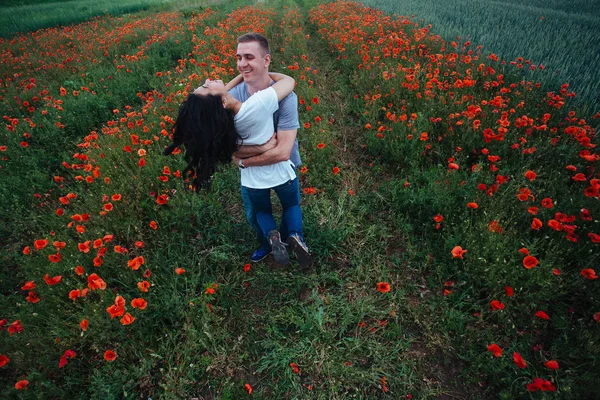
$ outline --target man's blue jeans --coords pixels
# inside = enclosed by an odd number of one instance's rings
[[[303,239],[302,224],[302,215],[300,207],[300,195],[298,183],[298,177],[281,185],[268,189],[254,189],[242,186],[241,191],[247,219],[250,224],[255,231],[262,248],[270,249],[270,245],[268,241],[268,233],[272,230],[277,229],[276,223],[272,214],[272,208],[270,196],[270,191],[274,190],[279,197],[283,210],[279,232],[284,242],[291,233],[298,233]]]

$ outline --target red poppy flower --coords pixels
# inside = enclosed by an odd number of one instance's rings
[[[289,364],[292,370],[295,374],[299,374],[299,368],[298,364],[297,364],[293,362],[292,362]]]
[[[547,313],[546,313],[543,311],[537,311],[535,314],[535,316],[541,319],[546,320],[550,320],[550,318]]]
[[[538,265],[539,264],[539,260],[536,257],[527,255],[523,260],[523,264],[526,269],[531,269]]]
[[[32,290],[36,288],[34,281],[27,281],[21,288],[21,290],[27,291]]]
[[[505,292],[508,297],[512,297],[514,292],[513,288],[509,286],[506,286],[505,288]]]
[[[88,277],[88,287],[92,290],[98,290],[96,289],[105,290],[106,288],[106,283],[96,274],[94,273],[89,276]]]
[[[80,290],[78,289],[74,289],[69,292],[69,298],[74,301],[76,301],[77,298],[80,297]]]
[[[60,359],[59,364],[59,368],[62,368],[67,364],[68,360],[73,358],[77,355],[76,354],[74,351],[70,350],[66,350],[62,357]]]
[[[154,230],[156,230],[158,227],[156,222],[154,221],[150,221],[149,226]]]
[[[144,310],[147,306],[147,301],[142,298],[134,298],[131,302],[132,309],[133,308],[139,308],[140,310]]]
[[[318,149],[322,149],[326,147],[327,146],[323,143],[319,143],[317,146]]]
[[[458,258],[463,259],[463,255],[467,252],[467,250],[463,250],[461,246],[455,246],[452,250],[451,252],[454,258]]]
[[[135,320],[135,319],[131,314],[127,313],[120,319],[121,324],[124,325],[128,325],[134,322]]]
[[[175,271],[177,275],[181,275],[185,273],[186,271],[185,269],[181,268],[176,268]]]
[[[50,278],[49,274],[46,274],[43,279],[44,279],[47,284],[51,286],[54,285],[58,284],[62,280],[62,276],[57,276]]]
[[[515,364],[518,368],[522,369],[526,368],[527,364],[520,354],[516,352],[514,352],[513,355],[513,360]]]
[[[538,230],[542,228],[543,226],[543,225],[542,221],[537,218],[534,218],[532,222],[531,227],[534,230]]]
[[[40,239],[42,240],[35,240],[34,243],[34,248],[39,251],[40,250],[46,247],[48,243],[48,240],[44,239]]]
[[[166,204],[168,200],[168,196],[164,194],[157,197],[156,202],[160,205],[162,205]]]
[[[76,266],[74,270],[75,273],[80,276],[84,274],[84,270],[82,266]]]
[[[0,368],[7,364],[10,360],[8,357],[2,354],[0,354]]]
[[[150,287],[150,283],[147,281],[140,281],[142,282],[138,282],[137,286],[140,291],[144,292],[148,292],[148,291]]]
[[[593,219],[590,213],[586,208],[582,208],[580,211],[580,215],[583,220],[590,221]]]
[[[581,275],[585,278],[591,280],[592,280],[598,279],[598,277],[593,269],[589,268],[581,270]]]
[[[333,174],[335,175],[339,174],[340,170],[340,168],[336,166],[336,167],[333,168]]]
[[[110,362],[114,361],[117,357],[117,355],[114,351],[110,350],[106,350],[103,357],[104,357],[105,361]]]
[[[553,219],[552,219],[547,222],[549,227],[556,231],[561,231],[563,228],[562,224],[559,222]]]
[[[501,310],[505,308],[505,304],[495,299],[490,302],[491,309],[495,311],[497,310]]]
[[[529,170],[525,172],[524,176],[530,181],[531,181],[535,180],[537,176],[535,172],[530,170]]]
[[[550,360],[545,363],[544,362],[544,367],[545,366],[550,369],[555,370],[559,369],[559,365],[557,361],[554,360]]]
[[[244,265],[243,270],[243,271],[247,273],[248,272],[251,270],[251,265],[247,263],[247,264]]]
[[[87,330],[89,323],[87,319],[85,319],[81,321],[79,325],[82,330],[85,331]]]
[[[539,208],[534,206],[528,208],[528,212],[533,215],[537,215]]]
[[[249,384],[247,382],[244,386],[250,396],[252,394],[253,390],[252,386]]]
[[[550,381],[547,381],[540,378],[534,378],[532,382],[533,383],[527,384],[527,390],[530,392],[535,392],[539,390],[542,391],[550,391],[554,392],[556,390],[555,388]]]
[[[15,389],[20,390],[26,390],[29,383],[29,381],[27,380],[21,380],[15,383]]]
[[[385,282],[378,282],[377,285],[377,290],[382,293],[386,293],[390,291],[390,287],[389,283]]]
[[[474,202],[470,202],[467,204],[468,208],[475,209],[479,208],[478,207],[478,204]]]
[[[553,207],[553,203],[552,199],[548,198],[544,198],[541,203],[542,207],[547,208],[551,208]]]
[[[502,350],[497,344],[493,343],[487,347],[488,352],[489,351],[492,352],[493,356],[497,358],[501,356],[502,354]]]
[[[143,265],[145,261],[143,256],[138,256],[131,260],[128,260],[128,267],[132,268],[130,269],[136,271],[137,270]]]
[[[125,311],[124,307],[113,304],[114,305],[109,306],[106,310],[109,314],[111,318],[112,319],[116,317],[119,317],[124,315]]]
[[[437,215],[433,217],[434,222],[439,223],[441,223],[443,220],[443,216],[439,214],[437,214]]]

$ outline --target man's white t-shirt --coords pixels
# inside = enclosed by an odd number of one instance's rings
[[[242,103],[241,108],[235,116],[234,121],[236,129],[243,138],[243,145],[261,145],[265,143],[273,136],[274,132],[273,120],[272,115],[278,108],[278,100],[276,92],[272,87],[257,92],[246,101]],[[262,166],[252,166],[241,169],[241,184],[246,187],[256,189],[265,189],[274,187],[280,185],[296,178],[294,167],[291,161],[287,160],[274,164]]]

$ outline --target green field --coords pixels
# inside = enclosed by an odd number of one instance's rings
[[[568,14],[591,3],[454,2],[377,2],[384,12],[352,2],[293,1],[168,3],[132,1],[87,4],[85,14],[71,2],[40,4],[26,0],[10,2],[55,18],[44,23],[64,25],[42,29],[36,16],[18,30],[40,30],[0,40],[0,208],[0,389],[1,398],[334,399],[594,399],[600,374],[600,270],[598,102],[588,97],[597,86],[597,10]],[[316,263],[310,271],[300,272],[293,257],[290,265],[278,266],[271,258],[247,266],[257,243],[244,215],[237,167],[225,164],[214,175],[211,186],[196,194],[180,171],[186,166],[181,154],[162,156],[180,102],[207,78],[228,80],[236,76],[236,37],[251,30],[262,32],[271,40],[272,69],[293,76],[299,101],[302,206],[305,236]],[[519,56],[549,67],[531,72],[510,63]],[[114,15],[88,18],[109,3]],[[557,78],[554,64],[577,62],[581,69],[563,66]],[[523,20],[536,27],[524,33]]]

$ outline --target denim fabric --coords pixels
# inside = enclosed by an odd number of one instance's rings
[[[241,186],[241,194],[243,202],[247,220],[257,236],[257,240],[259,241],[260,245],[263,249],[271,249],[271,247],[258,223],[256,216],[256,213],[248,192],[249,188]]]
[[[255,189],[242,187],[242,195],[246,211],[247,218],[259,238],[261,245],[270,248],[268,241],[268,233],[272,230],[277,229],[276,223],[272,213],[272,208],[270,194],[270,190],[274,190],[279,198],[283,209],[280,230],[282,241],[285,241],[288,235],[295,233],[303,237],[302,226],[302,215],[300,207],[300,196],[298,182],[298,178],[270,189]],[[252,213],[254,217],[252,220]]]

